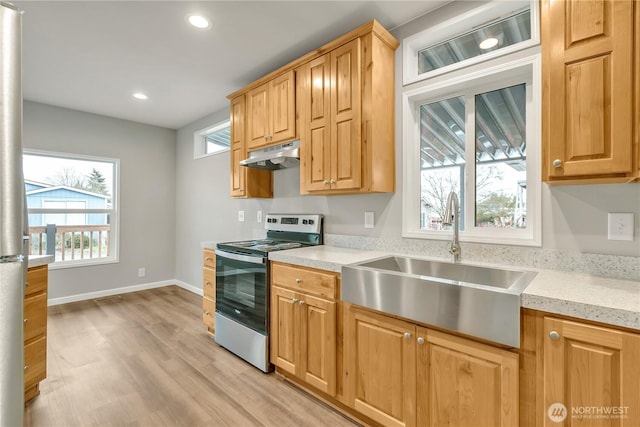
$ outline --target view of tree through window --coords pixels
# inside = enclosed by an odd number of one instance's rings
[[[420,132],[421,178],[420,228],[424,230],[442,230],[446,199],[452,190],[458,194],[460,201],[460,230],[466,229],[465,216],[468,209],[475,209],[474,227],[526,228],[526,144],[525,83],[488,92],[454,97],[420,105]],[[475,129],[473,157],[467,151],[468,128]],[[467,183],[473,186],[475,200],[469,199],[465,193],[466,180],[475,175],[475,182]],[[472,106],[475,112],[472,123],[467,123],[466,106]],[[475,168],[473,175],[466,168],[468,158],[475,158]]]
[[[40,153],[26,152],[23,157],[26,195],[28,210],[31,255],[54,254],[56,263],[71,263],[103,261],[113,259],[116,251],[115,242],[115,208],[114,204],[117,174],[117,161],[110,159],[86,158]]]

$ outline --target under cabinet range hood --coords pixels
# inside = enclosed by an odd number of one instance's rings
[[[296,140],[290,142],[249,152],[249,156],[247,159],[240,161],[240,165],[253,168],[275,170],[299,166],[299,155],[300,141]]]

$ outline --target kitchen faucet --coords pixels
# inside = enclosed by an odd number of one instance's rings
[[[453,190],[448,196],[443,221],[443,225],[451,225],[453,220],[453,237],[449,251],[452,255],[452,262],[456,263],[460,261],[461,249],[459,242],[459,200],[457,195]]]

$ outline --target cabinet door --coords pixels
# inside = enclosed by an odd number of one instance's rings
[[[422,426],[518,426],[518,354],[443,333],[422,328],[417,329],[417,425]]]
[[[331,52],[331,93],[330,100],[331,112],[331,174],[330,183],[332,189],[357,189],[361,187],[362,164],[361,130],[361,70],[360,39],[356,39],[336,49]]]
[[[544,320],[544,408],[546,412],[553,404],[563,404],[564,408],[557,405],[556,411],[544,416],[545,426],[574,425],[599,427],[614,426],[640,426],[640,339],[640,335],[563,320],[547,317]],[[600,412],[595,415],[592,408],[598,408]]]
[[[245,189],[246,169],[238,163],[246,158],[245,133],[245,97],[241,96],[231,100],[231,115],[230,119],[231,129],[230,166],[231,175],[230,177],[231,187],[230,189],[232,197],[241,197],[245,195]]]
[[[416,426],[416,378],[415,374],[416,362],[415,326],[410,323],[363,311],[351,307],[347,312],[347,330],[344,337],[347,368],[349,406],[385,426]]]
[[[293,139],[296,135],[295,98],[295,84],[294,71],[292,70],[284,74],[273,79],[270,83],[270,103],[269,107],[270,121],[270,127],[267,141],[267,145]]]
[[[633,17],[633,1],[553,1],[547,0],[542,8],[548,10],[547,21],[543,20],[543,30],[546,34],[543,44],[545,74],[548,78],[545,86],[545,105],[549,110],[545,115],[548,128],[545,132],[545,140],[548,156],[545,160],[549,177],[585,176],[631,172],[632,161],[632,92],[630,86],[632,79]]]
[[[300,326],[300,340],[299,347],[301,348],[300,369],[299,375],[303,381],[334,397],[336,389],[336,303],[304,294],[300,294],[299,306],[301,319]]]
[[[24,302],[24,342],[27,342],[39,336],[45,336],[47,331],[47,293],[41,293],[33,296],[25,297]]]
[[[215,331],[215,300],[205,296],[203,299],[202,322],[208,329],[211,334]]]
[[[270,345],[271,363],[289,373],[295,375],[297,371],[299,348],[297,333],[299,319],[297,307],[299,299],[298,294],[292,291],[275,286],[271,287],[271,300]]]
[[[247,93],[247,146],[247,150],[249,151],[265,145],[268,141],[270,133],[269,126],[270,115],[269,110],[269,83],[265,83]]]
[[[300,168],[302,193],[329,190],[329,186],[331,162],[330,157],[330,136],[331,132],[330,119],[330,76],[331,57],[329,53],[299,68],[296,72],[297,86],[296,97],[299,120],[301,145],[301,161]]]

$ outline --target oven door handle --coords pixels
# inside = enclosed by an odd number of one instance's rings
[[[225,258],[252,263],[259,264],[266,264],[266,258],[262,256],[254,256],[238,254],[224,251],[217,249],[215,251],[216,255]]]

